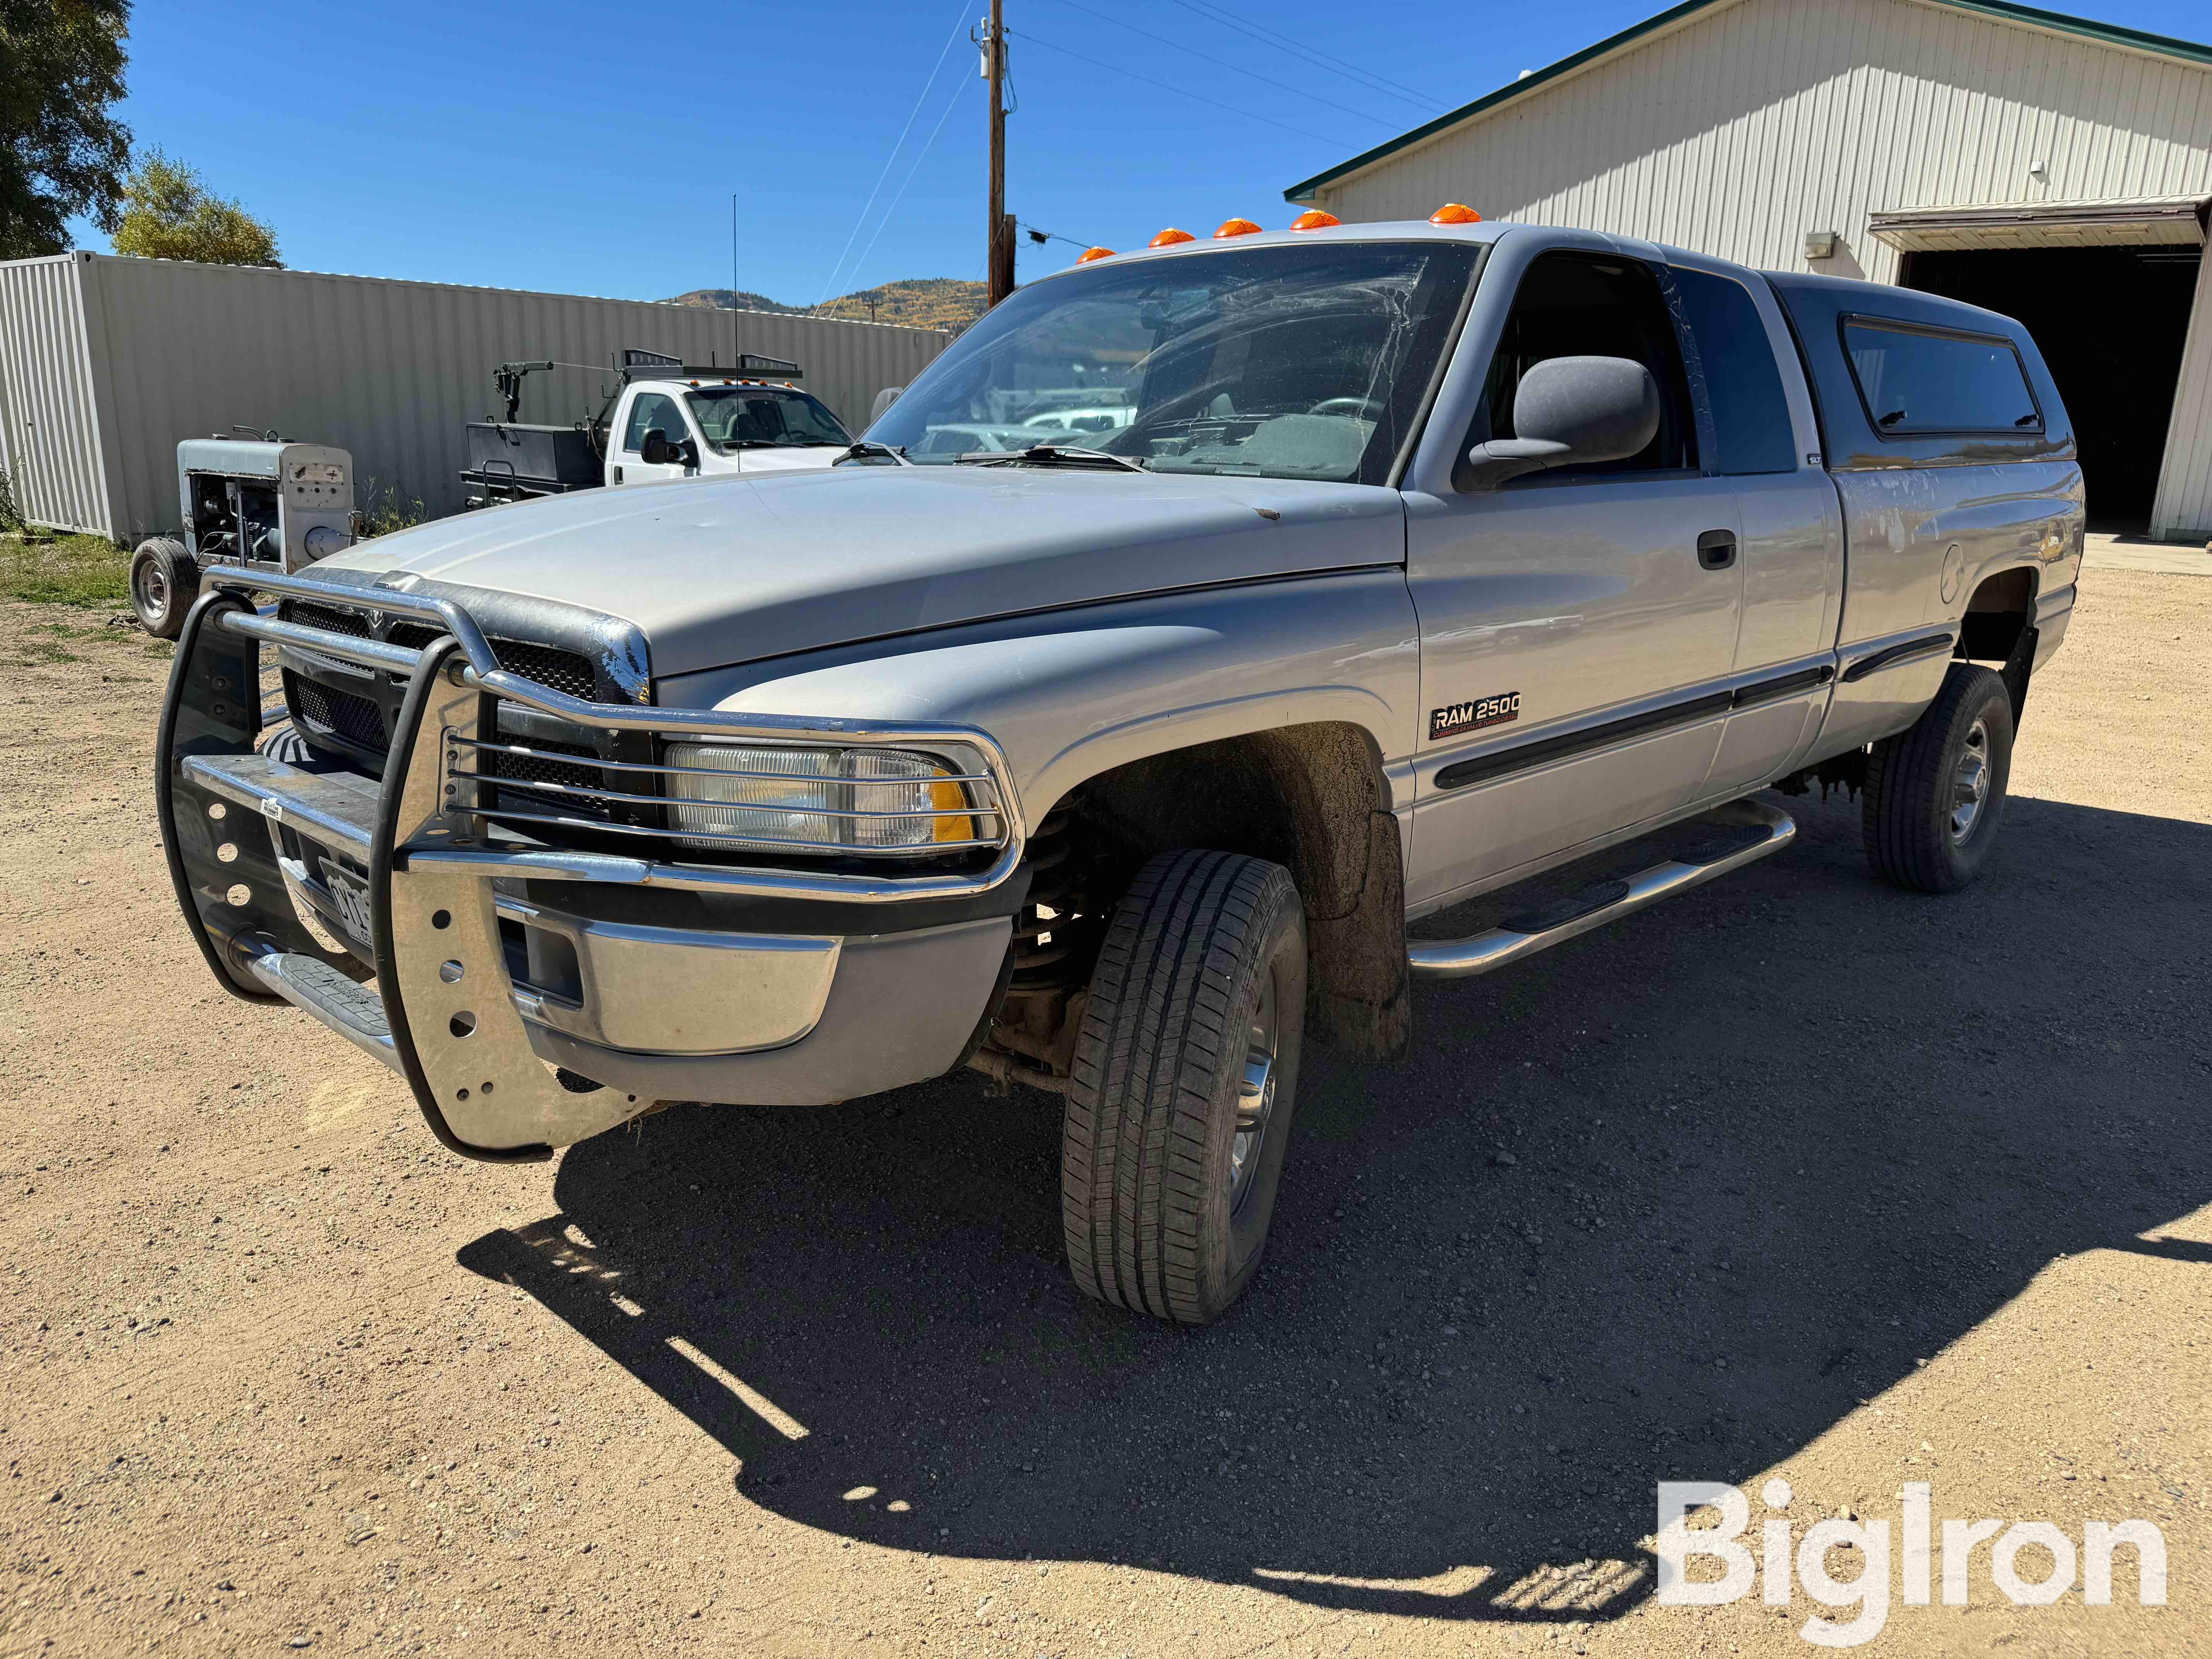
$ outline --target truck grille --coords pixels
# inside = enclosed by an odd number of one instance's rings
[[[301,625],[362,638],[370,637],[371,632],[367,618],[356,613],[310,603],[296,603],[289,607],[285,618]]]
[[[377,697],[363,696],[288,668],[285,678],[289,704],[306,726],[380,760],[389,750],[389,721],[398,714],[398,686],[379,676]],[[479,763],[484,775],[520,784],[549,784],[593,793],[609,787],[605,771],[592,763],[603,752],[580,730],[577,742],[542,735],[542,716],[529,732],[495,727],[489,734],[541,752],[526,756],[488,752]],[[501,668],[585,702],[605,700],[591,659],[581,653],[535,642],[495,637],[488,641]],[[396,617],[373,626],[370,616],[337,605],[293,600],[283,610],[285,619],[307,626],[419,650],[445,637],[446,630],[434,623]],[[605,822],[636,821],[653,809],[618,809],[597,793],[566,794],[501,787],[492,805],[509,810]],[[650,758],[649,751],[615,748],[603,751],[616,758]],[[573,763],[554,756],[574,756]]]
[[[374,702],[357,695],[321,684],[289,671],[284,676],[292,706],[304,720],[356,745],[380,752],[387,749],[389,740],[381,711]]]
[[[480,769],[491,777],[586,789],[605,787],[604,772],[596,766],[568,763],[537,756],[518,756],[494,751],[481,756]],[[498,792],[498,804],[518,810],[607,820],[610,817],[608,802],[595,796],[553,796],[518,790]],[[532,749],[574,755],[588,761],[599,758],[593,750],[584,745],[532,738],[526,740]]]

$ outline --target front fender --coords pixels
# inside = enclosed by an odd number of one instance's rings
[[[1390,763],[1412,753],[1419,725],[1419,627],[1401,570],[1393,567],[1165,594],[948,629],[670,678],[658,688],[663,705],[748,712],[967,722],[988,731],[1006,751],[1030,823],[1084,780],[1137,759],[1218,739],[1308,722],[1344,722],[1364,731],[1394,789],[1403,787]]]

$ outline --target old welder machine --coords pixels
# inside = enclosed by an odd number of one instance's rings
[[[351,457],[345,450],[253,432],[251,436],[222,435],[179,442],[177,460],[183,537],[157,536],[143,542],[134,553],[129,580],[132,605],[141,623],[157,638],[175,639],[198,592],[202,571],[217,565],[243,566],[258,571],[292,574],[349,545],[354,538],[354,475]]]

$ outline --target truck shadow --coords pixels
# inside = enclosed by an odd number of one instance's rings
[[[1752,1480],[1975,1327],[2058,1255],[2112,1248],[2206,1262],[2212,1249],[2139,1235],[2212,1200],[2212,1145],[2175,1121],[2212,1088],[2212,1054],[2197,1023],[2209,978],[2193,921],[2212,913],[2212,827],[2016,799],[1997,860],[1969,894],[1926,900],[1875,885],[1859,863],[1855,807],[1796,802],[1805,833],[1784,856],[1487,981],[1423,989],[1414,1060],[1393,1069],[1313,1054],[1268,1261],[1237,1310],[1210,1330],[1177,1331],[1083,1302],[1060,1261],[1056,1100],[957,1077],[830,1110],[683,1107],[567,1153],[551,1218],[467,1246],[467,1268],[520,1286],[733,1454],[737,1492],[782,1515],[854,1539],[945,1555],[1110,1561],[1264,1589],[1325,1607],[1501,1621],[1612,1617],[1648,1595],[1656,1480]]]

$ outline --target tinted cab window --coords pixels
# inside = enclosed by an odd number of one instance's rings
[[[1672,274],[1695,348],[1714,426],[1715,456],[1708,462],[1712,471],[1729,476],[1793,471],[1796,467],[1796,441],[1787,398],[1765,324],[1748,290],[1733,278],[1697,270],[1676,268]]]

